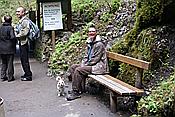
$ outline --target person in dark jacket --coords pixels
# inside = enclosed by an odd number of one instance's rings
[[[69,80],[70,79],[72,79],[72,91],[69,92],[71,92],[70,95],[67,96],[67,100],[70,101],[75,99],[80,98],[80,94],[82,93],[82,88],[81,83],[82,85],[83,80],[85,80],[89,74],[103,74],[108,73],[109,69],[108,66],[106,50],[105,45],[101,39],[101,38],[98,34],[97,36],[97,32],[94,26],[91,26],[89,29],[87,43],[87,47],[84,58],[80,64],[74,64],[69,68],[67,72]]]
[[[14,55],[16,51],[16,38],[14,33],[14,29],[11,25],[12,21],[12,17],[8,15],[3,17],[5,22],[0,26],[0,52],[2,65],[1,70],[1,77],[2,81],[8,80],[8,82],[16,80],[14,78],[14,67],[13,63],[14,59]]]

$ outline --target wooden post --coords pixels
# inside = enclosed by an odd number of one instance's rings
[[[114,93],[111,89],[110,94],[110,109],[112,113],[115,113],[117,110],[117,97],[115,97],[115,91]]]
[[[71,30],[72,28],[72,15],[71,4],[71,0],[68,0],[68,6],[67,19],[68,24],[67,25],[68,30]]]
[[[52,48],[54,52],[55,50],[55,31],[52,31]]]
[[[143,69],[139,68],[137,68],[136,76],[135,87],[140,88],[142,88],[142,81],[143,73]]]
[[[40,4],[41,3],[37,2],[37,23],[39,30],[41,28],[40,25]]]
[[[140,88],[142,88],[142,81],[143,73],[143,69],[139,68],[137,68],[136,75],[135,87]],[[139,57],[137,58],[141,60],[142,57],[141,56],[137,56]]]
[[[174,99],[173,108],[173,116],[175,117],[175,99]],[[175,97],[175,91],[175,87],[174,90],[174,96]]]
[[[30,8],[29,13],[29,19],[36,24],[36,12],[31,9],[33,8]]]

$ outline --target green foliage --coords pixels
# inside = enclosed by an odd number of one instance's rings
[[[172,111],[173,109],[173,104],[175,96],[174,94],[175,86],[175,74],[173,75],[171,75],[168,79],[163,81],[158,87],[153,90],[152,91],[150,95],[141,99],[138,104],[138,108],[139,112],[142,116],[147,116],[154,115],[159,117],[163,114],[163,116],[167,116],[165,112],[164,114],[163,111],[168,109]]]
[[[132,47],[133,51],[134,49],[134,54],[132,54],[136,57],[141,57],[141,59],[149,61],[151,61],[151,49],[152,45],[155,40],[156,39],[154,34],[152,33],[153,29],[151,28],[147,28],[149,29],[142,30],[140,34],[138,35],[137,39],[134,43]]]
[[[93,24],[90,22],[93,18],[94,20],[94,14],[95,16],[97,12],[103,13],[101,14],[97,22],[95,24],[98,30],[102,30],[106,28],[105,23],[107,23],[115,15],[108,13],[110,12],[109,8],[108,10],[106,5],[106,2],[102,1],[86,0],[73,0],[72,3],[73,14],[76,14],[76,17],[81,17],[78,19],[85,19],[84,21],[88,22],[87,23],[87,25],[86,25],[81,28],[83,30],[73,33],[69,39],[68,42],[56,42],[56,47],[55,51],[52,55],[51,54],[49,67],[53,70],[57,71],[61,69],[64,70],[66,70],[68,66],[74,63],[78,63],[82,59],[84,50],[85,48],[85,41],[87,37],[87,32],[89,25]],[[111,0],[107,0],[110,5],[111,5]],[[118,0],[113,0],[113,4],[117,2],[114,1],[120,1]],[[99,10],[104,10],[102,9],[107,9],[107,10],[103,11],[103,12]],[[101,33],[101,31],[98,32]]]
[[[77,0],[73,0],[72,3],[72,11],[76,13],[79,13],[79,15],[85,17],[85,21],[88,22],[89,22],[93,19],[94,15],[94,13],[95,13],[97,8],[99,8],[99,3],[93,0],[80,0],[82,1]]]
[[[72,9],[74,13],[78,13],[79,15],[84,17],[86,22],[91,22],[89,21],[93,20],[94,16],[98,12],[98,8],[100,10],[99,8],[106,7],[106,5],[109,5],[110,9],[110,11],[107,10],[102,13],[102,15],[100,15],[100,19],[104,21],[105,22],[109,21],[110,18],[111,20],[112,15],[119,7],[120,0],[107,0],[103,1],[99,0],[96,1],[92,0],[73,0],[72,3]]]
[[[127,64],[121,63],[119,66],[119,71],[120,71],[117,76],[116,78],[128,83],[129,84],[133,85],[134,87],[135,79],[135,74],[137,70],[136,69],[136,68]]]
[[[112,46],[111,51],[118,52],[116,53],[124,54],[124,55],[128,52],[128,48],[124,40],[118,40],[120,41],[116,41],[114,45]]]
[[[40,61],[42,61],[42,59],[43,53],[42,52],[43,48],[41,40],[36,40],[35,44],[34,57]]]
[[[139,27],[139,29],[148,28],[146,27],[152,26],[158,24],[162,21],[163,11],[164,11],[166,6],[170,5],[173,1],[174,0],[165,0],[167,1],[161,0],[137,0],[137,4],[136,19],[136,27]]]
[[[159,35],[168,35],[167,33],[163,34],[162,32],[168,32],[166,31],[162,31],[162,28],[154,28],[151,26],[156,26],[160,25],[163,21],[162,20],[163,12],[167,6],[171,4],[173,0],[162,1],[164,0],[137,0],[136,22],[135,23],[134,27],[130,32],[125,35],[124,40],[118,42],[113,46],[112,51],[116,52],[135,57],[140,57],[144,60],[149,61],[152,63],[152,69],[163,67],[167,68],[166,67],[170,64],[167,61],[169,57],[169,51],[167,43],[168,43],[167,37],[164,38]],[[142,98],[138,103],[138,107],[139,113],[141,115],[134,115],[131,117],[137,117],[150,116],[159,117],[163,115],[164,116],[168,116],[166,112],[168,111],[172,112],[173,102],[175,97],[174,96],[173,90],[175,89],[175,75],[174,75],[169,78],[169,79],[162,82],[159,87],[152,91],[151,95],[147,97]],[[120,71],[118,75],[117,74],[117,78],[124,80],[126,82],[131,83],[133,82],[135,77],[133,76],[135,72],[134,68],[130,68],[129,66],[122,64],[120,64]],[[152,70],[144,73],[144,80],[148,78],[147,77],[151,78],[156,77]]]
[[[115,10],[116,12],[119,7],[120,5],[120,1],[122,0],[111,0],[111,13],[115,12]]]
[[[48,66],[52,69],[65,69],[65,71],[70,63],[71,65],[71,61],[72,63],[76,57],[81,53],[80,49],[82,49],[82,45],[84,45],[84,43],[87,37],[86,35],[87,31],[87,27],[84,27],[84,30],[81,32],[77,32],[72,34],[68,42],[67,43],[57,42],[56,46],[55,51],[51,57],[50,56],[50,60],[51,64]],[[59,65],[58,63],[59,61]],[[60,66],[61,65],[63,66]]]
[[[155,78],[155,73],[152,72],[155,70],[160,68],[168,69],[169,63],[171,63],[167,60],[171,60],[169,58],[170,55],[169,44],[168,38],[167,40],[169,34],[167,30],[171,30],[170,28],[156,27],[151,27],[141,31],[138,35],[136,40],[132,42],[132,46],[130,45],[129,47],[127,41],[121,40],[115,43],[116,44],[112,47],[112,51],[123,54],[129,56],[141,59],[147,61],[151,62],[151,70],[145,71],[143,77],[143,82],[145,83],[149,81],[154,78]],[[124,65],[120,65],[120,71],[118,75],[117,74],[117,78],[122,79],[123,79],[129,83],[133,84],[134,82],[135,77],[134,76],[135,72],[134,68],[131,68]],[[168,36],[163,36],[163,35],[167,35]]]
[[[163,12],[164,11],[166,6],[170,5],[172,2],[172,0],[162,1],[164,0],[153,0],[155,1],[149,0],[137,0],[136,23],[135,21],[135,23],[134,28],[127,33],[124,38],[124,39],[118,42],[113,46],[112,51],[135,57],[136,58],[140,58],[144,60],[152,62],[153,66],[158,68],[163,62],[165,66],[165,64],[168,57],[169,56],[167,47],[166,43],[158,44],[159,43],[158,38],[157,40],[159,33],[155,34],[155,30],[157,30],[149,27],[152,26],[158,25],[160,24],[162,20]],[[123,77],[127,76],[127,72],[125,75],[124,71],[129,71],[124,69],[123,67],[123,71],[121,71],[123,74],[120,79]],[[133,79],[130,80],[133,81]]]
[[[162,21],[163,11],[164,11],[166,6],[170,5],[172,2],[172,0],[162,1],[164,0],[137,0],[137,4],[136,17],[136,21],[133,29],[125,36],[125,40],[127,43],[129,49],[127,50],[130,50],[132,46],[133,43],[138,40],[138,38],[137,40],[139,34],[142,30],[151,27],[149,26],[159,25]]]
[[[0,12],[1,10],[0,15],[1,17],[5,15],[11,15],[13,18],[13,23],[16,23],[18,20],[16,16],[16,10],[19,6],[23,6],[24,7],[28,10],[31,8],[36,9],[36,5],[34,4],[36,4],[36,0],[16,0],[18,1],[10,0],[0,0]]]
[[[164,11],[166,6],[170,5],[172,2],[172,0],[162,1],[164,0],[137,0],[137,4],[136,17],[136,21],[134,27],[131,31],[129,31],[124,38],[124,40],[128,49],[126,50],[131,51],[132,51],[133,48],[132,47],[134,43],[138,43],[134,41],[138,41],[138,36],[142,30],[149,28],[151,26],[159,25],[160,24],[162,20],[163,12]]]
[[[101,19],[104,23],[105,22],[109,21],[112,17],[113,15],[108,12],[103,12],[101,16],[100,17],[100,21]]]
[[[1,17],[6,14],[11,13],[9,12],[13,11],[12,7],[11,9],[10,1],[8,0],[1,0],[0,2],[1,16]],[[13,10],[15,11],[15,9]],[[8,8],[8,9],[7,10],[7,8]]]

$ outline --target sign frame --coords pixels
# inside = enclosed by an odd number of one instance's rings
[[[71,0],[37,0],[38,5],[40,3],[54,2],[61,2],[62,6],[62,12],[63,14],[67,14],[69,12],[68,3],[70,4]]]
[[[43,5],[43,30],[45,31],[50,30],[54,30],[63,29],[62,13],[61,4],[61,2],[47,2],[49,3],[45,3],[41,4]]]
[[[62,8],[62,14],[65,14],[67,18],[67,24],[63,26],[63,30],[67,30],[71,31],[72,29],[72,13],[71,0],[36,0],[37,2],[37,8],[36,6],[37,10],[37,24],[39,28],[41,28],[41,24],[40,23],[41,19],[39,19],[43,16],[41,16],[41,12],[42,8],[41,8],[43,3],[52,2],[61,2]]]

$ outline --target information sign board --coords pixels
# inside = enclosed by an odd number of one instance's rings
[[[43,23],[44,31],[50,30],[54,30],[63,29],[62,17],[61,2],[46,2],[48,3],[43,3]]]

